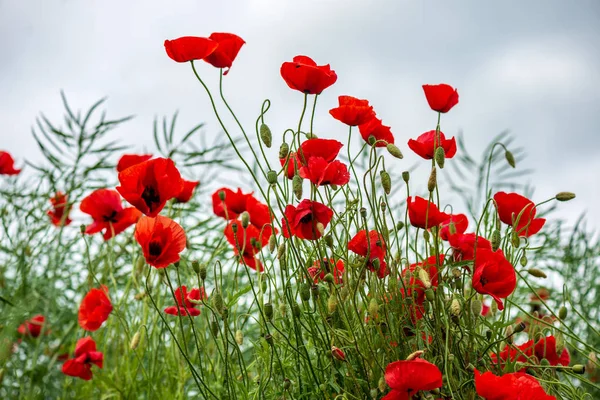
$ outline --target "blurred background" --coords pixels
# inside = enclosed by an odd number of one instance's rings
[[[407,157],[395,166],[397,172],[412,167],[417,161],[405,142],[435,127],[436,115],[428,107],[420,86],[425,83],[448,83],[459,89],[460,104],[442,118],[442,129],[448,137],[462,132],[469,152],[479,156],[492,137],[507,129],[516,138],[512,145],[526,149],[527,157],[517,168],[534,170],[520,179],[536,188],[533,199],[537,203],[563,191],[575,191],[578,199],[561,205],[559,214],[571,222],[586,211],[589,228],[600,227],[600,159],[596,116],[600,115],[600,5],[597,0],[563,1],[557,0],[485,2],[475,1],[326,0],[284,1],[280,0],[180,1],[150,1],[0,0],[0,120],[2,124],[0,148],[13,154],[19,165],[42,158],[30,130],[40,112],[59,122],[63,112],[59,90],[63,90],[72,107],[85,109],[105,95],[109,117],[116,118],[132,114],[137,117],[118,129],[116,135],[134,151],[153,151],[152,124],[155,117],[180,112],[178,123],[183,132],[204,121],[203,134],[213,136],[221,134],[207,98],[187,64],[176,64],[164,54],[163,41],[187,35],[206,36],[213,32],[233,32],[247,40],[225,81],[226,96],[244,125],[252,130],[264,98],[273,101],[267,120],[279,145],[282,131],[297,124],[303,95],[289,89],[279,75],[280,64],[299,54],[311,56],[318,64],[331,64],[339,80],[319,98],[315,124],[317,136],[344,139],[347,133],[345,126],[331,118],[327,111],[337,105],[337,96],[346,94],[369,100],[384,123],[391,126],[398,145]],[[199,74],[216,89],[219,71],[200,62]],[[422,184],[421,196],[425,191],[428,167],[421,162],[417,176]]]

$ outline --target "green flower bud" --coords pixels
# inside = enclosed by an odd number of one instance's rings
[[[573,199],[577,196],[574,193],[570,192],[559,192],[555,197],[557,201],[565,202]]]
[[[453,316],[457,317],[460,315],[461,311],[461,306],[460,302],[456,299],[453,299],[450,306],[450,312]]]
[[[267,181],[270,185],[275,185],[277,182],[277,172],[272,170],[269,170],[267,173],[266,177]]]
[[[501,234],[499,230],[494,230],[491,237],[491,243],[493,251],[495,251],[499,248],[501,240]]]
[[[360,212],[362,218],[365,219],[367,216],[367,211],[365,207],[361,207]]]
[[[82,224],[81,226],[80,224],[80,232],[82,235],[85,234],[86,229],[86,225]]]
[[[396,224],[396,231],[399,231],[403,229],[405,225],[404,226],[404,222],[401,221]]]
[[[250,216],[248,212],[247,211],[243,211],[241,215],[241,220],[242,226],[245,230],[249,225],[250,221]]]
[[[564,306],[562,306],[559,310],[558,317],[559,315],[559,319],[563,320],[567,318],[568,314],[568,309]]]
[[[282,159],[286,158],[289,153],[289,145],[285,142],[281,144],[279,152],[279,158]],[[290,162],[292,162],[292,160],[287,161]]]
[[[331,248],[333,248],[334,244],[333,242],[333,238],[331,234],[328,234],[324,236],[324,240],[327,246]]]
[[[519,261],[521,265],[521,266],[525,267],[527,265],[528,261],[528,260],[525,253],[524,253],[520,259]]]
[[[215,292],[212,297],[212,305],[215,310],[220,314],[223,314],[224,304],[223,298],[220,292]]]
[[[577,364],[572,367],[572,371],[576,374],[584,374],[585,372],[585,366],[580,364]]]
[[[327,302],[327,307],[329,314],[333,314],[336,311],[338,303],[336,298],[334,295],[330,295]]]
[[[388,143],[386,147],[389,153],[396,158],[401,159],[403,158],[403,155],[399,148],[395,145],[391,143]]]
[[[218,196],[221,201],[225,201],[226,197],[226,195],[225,191],[221,190],[218,192]]]
[[[272,136],[270,128],[266,125],[267,124],[262,123],[259,130],[261,139],[267,148],[270,148],[272,144]]]
[[[384,170],[383,169],[380,173],[381,184],[385,192],[385,193],[389,195],[391,191],[391,179],[389,174]]]
[[[212,318],[210,326],[213,336],[218,336],[219,332],[219,325],[217,320],[213,319]]]
[[[310,289],[314,301],[317,301],[319,297],[319,286],[315,284],[313,284]]]
[[[371,317],[372,318],[376,318],[378,315],[379,309],[379,305],[376,299],[372,298],[369,303],[368,308],[368,312]]]
[[[296,303],[295,302],[292,306],[292,312],[295,318],[300,318],[301,314],[301,310],[299,305]]]
[[[200,277],[203,281],[206,279],[207,275],[207,269],[205,264],[203,262],[201,265],[200,263],[199,271],[198,273]]]
[[[267,320],[270,321],[272,320],[274,309],[273,310],[273,305],[270,303],[265,303],[264,306],[264,313],[266,317]]]
[[[506,329],[506,334],[505,332],[506,337],[506,341],[508,344],[512,344],[513,343],[513,339],[512,337],[514,333],[513,327],[510,324]]]
[[[434,291],[430,288],[426,290],[425,291],[425,297],[428,301],[433,302],[435,299],[435,295]]]
[[[302,300],[302,301],[306,302],[310,300],[310,286],[307,284],[305,283],[300,286],[300,297]]]
[[[519,333],[525,330],[526,328],[526,326],[524,322],[520,322],[520,323],[515,325],[513,328],[514,333]]]
[[[521,242],[520,238],[516,231],[514,231],[512,232],[511,241],[513,247],[517,248],[520,246],[520,242]]]
[[[284,257],[286,249],[286,245],[285,242],[283,242],[278,246],[277,253],[277,259],[282,259],[280,258]]]
[[[235,339],[237,344],[240,346],[243,344],[244,339],[244,335],[242,331],[241,330],[237,330],[235,334]]]
[[[275,251],[276,245],[276,237],[274,233],[270,236],[269,241],[269,251],[271,254]]]
[[[303,180],[297,173],[295,176],[294,174],[292,181],[292,185],[293,191],[297,199],[299,200],[302,198],[303,190]]]
[[[431,171],[428,181],[427,185],[429,193],[434,191],[437,184],[437,174],[435,166]]]
[[[505,157],[508,164],[513,168],[517,167],[516,166],[515,160],[513,155],[510,151],[506,150],[505,153]]]
[[[483,304],[480,300],[476,299],[473,299],[471,303],[471,310],[474,316],[477,317],[481,315],[483,308]]]
[[[140,342],[141,336],[141,330],[138,330],[134,335],[130,343],[130,348],[131,350],[135,350],[138,346]]]
[[[407,182],[408,184],[410,177],[410,172],[408,171],[403,171],[402,173],[402,177],[406,184]]]
[[[368,144],[372,146],[376,143],[376,138],[372,135],[371,134],[368,138]]]
[[[445,152],[443,147],[439,146],[436,150],[434,156],[434,158],[438,166],[443,169],[444,168],[445,160]]]
[[[547,276],[542,270],[535,268],[531,268],[527,270],[528,273],[533,276],[539,278],[547,278]]]

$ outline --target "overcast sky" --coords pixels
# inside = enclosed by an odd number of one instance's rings
[[[151,126],[154,116],[180,111],[180,130],[207,121],[207,136],[220,132],[207,100],[186,64],[176,64],[165,55],[163,41],[187,35],[207,36],[212,32],[233,32],[247,40],[226,79],[226,92],[246,127],[252,127],[264,97],[274,102],[268,120],[275,133],[296,124],[303,95],[290,90],[279,76],[280,64],[299,54],[308,55],[320,64],[329,63],[338,75],[338,82],[322,94],[316,119],[316,133],[323,137],[343,138],[345,127],[330,117],[326,110],[335,106],[337,95],[346,94],[369,99],[386,125],[390,125],[400,148],[404,151],[406,168],[417,161],[406,145],[407,140],[435,127],[435,116],[425,102],[420,84],[445,82],[459,88],[460,104],[443,117],[442,128],[448,137],[462,130],[473,153],[478,154],[490,137],[507,128],[517,137],[517,145],[525,147],[529,155],[523,166],[536,168],[529,179],[536,187],[535,202],[545,199],[562,190],[576,191],[578,200],[560,206],[570,220],[587,210],[591,227],[600,227],[600,132],[600,0],[563,1],[559,0],[485,2],[481,1],[322,0],[150,1],[0,0],[0,148],[10,151],[19,161],[41,157],[29,130],[40,110],[56,121],[62,116],[59,92],[63,88],[74,107],[84,108],[105,95],[110,116],[137,115],[136,119],[118,131],[122,139],[139,150],[152,148]],[[218,78],[218,71],[204,63],[199,73],[214,85]]]

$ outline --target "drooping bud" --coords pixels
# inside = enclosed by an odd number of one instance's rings
[[[345,361],[346,357],[344,352],[340,349],[335,346],[332,346],[331,351],[332,356],[336,359],[341,361]]]
[[[204,281],[206,279],[207,275],[207,269],[205,264],[203,262],[199,267],[199,272],[198,272],[200,279]]]
[[[223,298],[220,292],[215,292],[212,297],[212,305],[215,310],[220,314],[223,314],[224,304]]]
[[[318,137],[317,135],[311,132],[307,132],[303,134],[305,135],[305,136],[308,140],[313,139],[317,139]]]
[[[273,305],[270,303],[265,303],[264,306],[264,313],[268,321],[271,321],[273,316],[273,310],[274,312]]]
[[[535,268],[531,268],[527,270],[528,273],[533,276],[539,278],[547,278],[547,276],[542,270]]]
[[[271,254],[273,253],[276,247],[276,237],[274,233],[270,236],[269,241],[269,245],[268,247]]]
[[[403,171],[402,173],[402,177],[406,184],[407,182],[408,184],[410,177],[410,172],[408,171]]]
[[[577,196],[574,193],[570,192],[559,192],[555,197],[557,201],[565,202],[573,199]]]
[[[425,288],[428,289],[432,286],[431,281],[429,273],[426,270],[422,268],[417,268],[417,276],[418,278],[422,283]]]
[[[396,224],[396,231],[399,231],[403,229],[405,225],[404,226],[404,222],[400,221]]]
[[[368,308],[368,312],[371,317],[371,318],[375,318],[378,316],[379,306],[379,305],[376,299],[372,298],[369,303]]]
[[[277,182],[277,175],[276,171],[270,170],[269,170],[266,175],[267,182],[271,185],[275,185]]]
[[[521,266],[525,267],[527,265],[528,261],[527,257],[526,256],[525,251],[519,261],[521,265]]]
[[[429,193],[434,191],[437,184],[437,174],[435,166],[431,171],[430,177],[429,177],[427,185]]]
[[[389,195],[391,191],[391,179],[389,174],[384,170],[383,169],[380,173],[381,184],[385,192],[385,193]]]
[[[241,215],[241,220],[242,226],[245,230],[249,225],[250,221],[250,216],[248,212],[247,211],[243,211]]]
[[[513,343],[513,339],[512,337],[514,333],[513,327],[510,324],[506,329],[506,333],[505,331],[506,337],[506,341],[508,344],[512,344]]]
[[[267,124],[262,123],[259,130],[261,139],[267,148],[270,148],[272,144],[272,136],[270,128],[266,125]]]
[[[279,152],[279,159],[283,159],[287,157],[289,153],[289,145],[285,142],[281,144]],[[291,160],[287,162],[292,162]]]
[[[381,393],[385,392],[387,388],[387,385],[384,377],[383,376],[379,379],[378,384],[378,388]]]
[[[303,180],[297,173],[295,176],[294,174],[292,181],[292,185],[293,191],[297,199],[299,200],[302,198],[303,190]]]
[[[305,283],[301,285],[300,290],[300,296],[302,300],[302,301],[306,302],[310,300],[310,286],[307,284]]]
[[[436,162],[439,167],[443,169],[444,168],[445,160],[445,152],[443,147],[439,146],[436,150],[434,156]]]
[[[508,150],[506,150],[505,153],[505,157],[508,164],[513,168],[517,167],[516,166],[514,155]]]
[[[130,348],[131,350],[135,350],[138,346],[140,342],[141,336],[141,330],[138,330],[134,335],[130,343]]]
[[[561,306],[560,310],[559,308],[559,314],[558,312],[559,319],[563,320],[567,318],[568,314],[568,310],[565,306]]]
[[[367,140],[369,145],[373,146],[376,142],[377,139],[372,135],[370,135]]]
[[[333,238],[331,234],[328,234],[324,236],[324,240],[326,244],[328,247],[333,248],[334,243],[333,242]]]
[[[386,147],[389,153],[396,158],[401,159],[403,158],[403,155],[399,148],[395,145],[391,143],[388,143]]]
[[[278,246],[277,253],[277,259],[281,259],[284,255],[286,250],[286,246],[285,242],[283,242]]]
[[[580,364],[577,364],[572,367],[572,371],[576,374],[584,374],[585,372],[585,366]]]
[[[240,346],[243,344],[244,339],[244,335],[242,331],[238,329],[235,334],[235,339],[237,344]]]
[[[424,351],[422,350],[418,350],[410,354],[406,357],[406,361],[411,361],[421,357],[424,353]]]
[[[453,298],[450,307],[450,312],[453,316],[457,317],[460,315],[461,311],[461,305],[457,298]]]
[[[492,234],[491,239],[492,250],[495,251],[499,248],[501,240],[501,234],[499,230],[494,230]]]

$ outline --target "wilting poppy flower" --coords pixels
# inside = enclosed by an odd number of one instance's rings
[[[468,226],[468,217],[464,214],[455,214],[453,215],[449,215],[449,218],[443,222],[440,226],[440,236],[442,240],[449,240],[451,226],[453,226],[453,230],[452,234],[463,234],[466,230]]]
[[[478,249],[476,253],[474,264],[474,271],[472,279],[472,286],[478,293],[491,295],[496,302],[500,311],[504,308],[501,298],[506,298],[513,292],[516,286],[516,274],[514,268],[506,258],[501,250],[493,251],[486,249]]]
[[[330,65],[318,66],[310,57],[300,55],[293,58],[293,62],[284,62],[281,67],[280,72],[282,77],[290,88],[306,94],[319,94],[324,90],[335,83],[337,79],[335,71],[331,70]]]
[[[422,134],[415,140],[411,138],[408,142],[408,146],[418,155],[424,159],[433,159],[437,147],[443,147],[446,159],[451,158],[456,154],[457,148],[455,138],[447,139],[441,130],[439,133],[439,143],[436,137],[436,131],[432,130]]]
[[[332,346],[331,351],[332,356],[335,358],[340,361],[344,361],[346,360],[346,356],[344,352],[340,349],[335,346]]]
[[[208,38],[202,37],[185,36],[172,40],[165,40],[164,46],[168,56],[176,62],[185,62],[195,60],[200,60],[204,59],[215,51],[218,46],[217,42]]]
[[[111,302],[107,295],[109,289],[102,284],[101,288],[92,288],[84,297],[79,308],[78,321],[81,328],[88,331],[97,331],[103,323],[107,320],[109,315],[112,311],[113,307]]]
[[[511,399],[518,400],[556,400],[556,398],[547,394],[537,379],[530,375],[520,372],[506,374],[502,376],[497,376],[488,371],[482,374],[476,369],[474,375],[477,394],[487,400],[507,400]]]
[[[313,279],[315,284],[316,283],[323,281],[328,273],[331,273],[335,284],[341,284],[343,279],[344,267],[344,262],[340,259],[336,263],[334,259],[326,259],[326,258],[320,261],[318,260],[314,262],[313,266],[308,268],[308,272]]]
[[[97,189],[81,201],[80,210],[94,218],[92,223],[86,227],[85,234],[94,234],[104,230],[103,237],[105,241],[120,233],[136,222],[142,215],[140,211],[133,207],[123,208],[121,200],[121,196],[115,190],[103,189]]]
[[[243,228],[241,222],[237,220],[233,220],[228,223],[225,229],[224,233],[227,240],[234,248],[234,253],[240,257],[239,261],[252,269],[262,272],[263,268],[261,263],[256,257],[263,247],[267,245],[270,237],[272,233],[272,229],[271,225],[265,225],[260,229],[254,225],[250,224],[246,229]]]
[[[426,229],[439,225],[451,217],[447,214],[438,210],[437,205],[416,195],[413,202],[412,196],[407,199],[408,214],[411,225],[419,228]]]
[[[54,197],[50,198],[50,201],[52,205],[52,209],[47,212],[47,214],[50,218],[53,225],[58,226],[64,226],[68,225],[72,222],[68,215],[70,211],[70,207],[68,203],[68,196],[61,192],[57,192]]]
[[[153,156],[150,154],[140,154],[142,155],[134,154],[124,154],[119,160],[116,167],[118,173],[134,165],[136,165],[148,160],[150,160]]]
[[[511,193],[499,192],[494,195],[494,199],[498,212],[499,217],[502,222],[513,227],[519,236],[523,236],[528,237],[539,232],[545,223],[546,220],[542,218],[535,218],[536,212],[535,204],[527,198],[516,193]]]
[[[418,358],[413,360],[402,360],[393,362],[387,365],[385,373],[385,381],[392,390],[386,395],[381,400],[407,400],[411,399],[413,395],[422,390],[432,390],[442,386],[442,374],[436,365],[424,360]]]
[[[22,171],[19,169],[15,169],[14,164],[14,160],[12,156],[8,152],[4,151],[0,151],[0,175],[17,175]]]
[[[369,231],[367,236],[366,230],[360,230],[348,243],[348,249],[353,252],[361,256],[368,258],[367,268],[371,271],[377,273],[379,278],[383,278],[389,274],[389,270],[385,261],[386,251],[386,244],[382,235],[374,230]],[[377,258],[379,265],[377,269],[373,262]]]
[[[365,142],[369,143],[369,137],[372,136],[375,138],[376,142],[375,147],[386,147],[388,143],[394,144],[394,137],[389,126],[383,125],[381,119],[374,118],[369,121],[363,124],[359,125],[359,130],[361,135]]]
[[[459,97],[457,90],[446,84],[440,84],[436,85],[422,85],[428,104],[432,110],[442,113],[446,113],[458,103]]]
[[[492,250],[492,246],[490,241],[483,237],[477,236],[473,233],[462,234],[458,233],[449,236],[449,241],[450,245],[454,250],[453,254],[456,261],[464,261],[473,260],[475,252],[475,243],[477,246],[477,252],[482,249]]]
[[[182,227],[174,221],[166,217],[160,215],[155,218],[141,217],[137,224],[135,232],[135,238],[141,247],[147,263],[157,268],[164,268],[180,260],[180,254],[186,247],[186,236]]]
[[[566,347],[560,351],[560,354],[558,354],[556,338],[552,335],[541,339],[535,343],[534,348],[534,353],[538,360],[546,359],[553,366],[559,365],[568,366],[570,362],[570,356],[569,352]]]
[[[201,182],[197,181],[190,181],[183,179],[183,184],[181,192],[176,196],[176,198],[177,202],[184,203],[190,201],[193,195],[195,189],[198,185]]]
[[[213,212],[218,216],[229,220],[238,218],[239,215],[247,209],[247,199],[253,195],[251,194],[244,194],[238,187],[237,192],[235,192],[227,188],[220,188],[215,191],[212,196]],[[225,200],[221,200],[220,196],[220,192],[225,195]]]
[[[175,295],[177,302],[177,306],[170,306],[164,309],[164,312],[171,315],[180,315],[185,316],[189,315],[194,317],[200,315],[201,311],[195,307],[198,305],[191,301],[192,300],[200,301],[207,298],[203,288],[194,288],[188,294],[186,286],[181,286],[175,290]]]
[[[66,361],[63,365],[62,372],[66,375],[80,378],[84,380],[91,380],[93,376],[91,370],[92,365],[95,365],[102,369],[103,365],[103,354],[97,351],[95,341],[90,337],[85,337],[78,340],[75,350],[75,357]]]
[[[241,48],[246,42],[240,37],[234,34],[228,33],[212,33],[208,38],[219,44],[218,47],[210,54],[204,58],[204,60],[217,68],[226,68],[228,69],[222,74],[226,76]]]
[[[132,166],[120,172],[118,176],[121,185],[116,188],[119,193],[131,204],[147,216],[152,217],[156,217],[163,208],[167,201],[178,196],[181,192],[184,184],[180,174],[172,160],[163,158],[156,158]]]
[[[334,118],[350,126],[356,126],[364,124],[375,118],[375,113],[367,100],[358,99],[351,96],[339,96],[338,99],[339,103],[339,107],[331,109],[329,112]]]
[[[282,220],[283,232],[284,237],[288,238],[292,236],[295,236],[301,239],[312,240],[318,239],[323,235],[323,231],[330,222],[334,212],[324,204],[306,199],[303,199],[297,206],[291,205],[287,205],[285,211],[285,216]]]
[[[18,327],[17,331],[21,336],[26,337],[30,337],[35,338],[39,337],[42,332],[44,325],[45,321],[45,317],[42,315],[37,315],[26,321]]]

